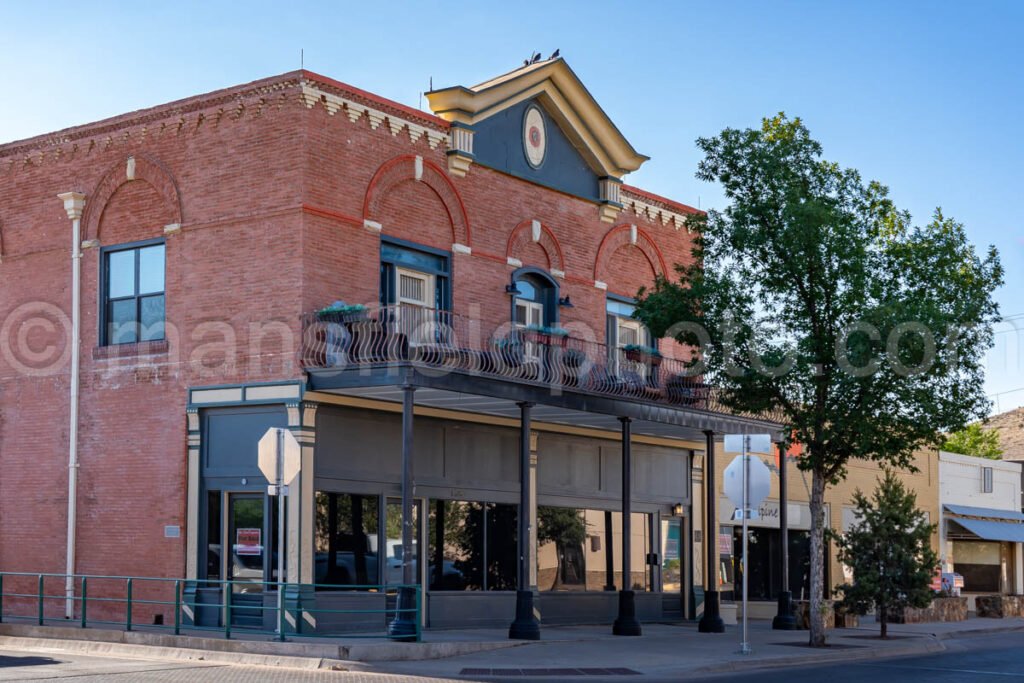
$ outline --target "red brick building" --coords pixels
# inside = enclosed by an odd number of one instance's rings
[[[687,540],[700,525],[691,490],[693,458],[703,452],[706,432],[760,427],[717,408],[712,392],[683,371],[684,351],[650,338],[629,316],[636,290],[690,257],[691,238],[684,221],[695,209],[621,183],[644,162],[560,58],[527,66],[475,87],[428,92],[431,115],[307,71],[295,72],[0,146],[0,570],[187,578],[191,594],[220,591],[218,580],[276,580],[270,548],[276,518],[255,458],[256,442],[270,426],[289,428],[301,443],[301,471],[287,500],[287,580],[294,583],[395,584],[406,567],[424,591],[427,624],[509,623],[515,611],[516,589],[539,588],[543,621],[604,619],[615,613],[614,589],[634,589],[641,618],[691,611],[700,562]],[[544,518],[573,509],[586,541],[547,538]],[[80,348],[74,368],[75,260],[80,262]],[[625,531],[621,470],[624,451],[634,480]],[[403,491],[416,519],[408,539],[399,532]],[[490,531],[459,546],[446,539],[476,525]],[[526,531],[526,561],[519,563],[515,540]],[[517,518],[523,494],[530,500],[524,520]]]

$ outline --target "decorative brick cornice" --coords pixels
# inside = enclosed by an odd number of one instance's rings
[[[116,145],[136,146],[149,138],[198,130],[202,126],[214,126],[225,120],[238,120],[244,116],[259,117],[266,108],[282,106],[296,100],[293,90],[299,85],[299,72],[294,72],[192,97],[95,122],[0,145],[0,173],[49,162],[75,158]]]
[[[417,120],[406,111],[399,111],[396,107],[374,106],[359,101],[358,97],[340,89],[324,85],[321,81],[302,78],[301,83],[301,98],[306,107],[310,109],[319,104],[323,106],[329,115],[334,116],[340,112],[344,113],[349,122],[356,123],[365,115],[372,130],[378,130],[385,121],[386,129],[395,136],[404,131],[408,135],[410,142],[415,143],[424,137],[431,150],[448,144],[448,132],[446,127],[438,124],[431,124],[425,120]]]
[[[685,227],[690,230],[686,223],[689,216],[700,213],[698,209],[662,198],[637,188],[623,185],[620,189],[619,199],[624,211],[632,211],[636,216],[654,221],[659,221],[664,225],[673,224],[676,230]]]

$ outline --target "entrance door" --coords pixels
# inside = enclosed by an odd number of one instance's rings
[[[267,507],[263,494],[233,493],[228,496],[228,536],[230,551],[227,559],[226,578],[231,581],[232,605],[232,624],[260,627],[263,622],[263,594],[266,589],[265,582],[273,580],[271,572],[272,560],[276,559],[273,552],[273,539],[270,535],[271,525],[267,525]]]

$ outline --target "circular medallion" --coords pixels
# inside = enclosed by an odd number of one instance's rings
[[[545,122],[541,110],[536,106],[532,106],[527,109],[524,117],[523,136],[523,143],[525,156],[531,167],[536,168],[540,167],[544,160],[546,151],[546,135]]]

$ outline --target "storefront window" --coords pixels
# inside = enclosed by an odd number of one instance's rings
[[[748,528],[749,573],[748,580],[749,600],[772,601],[777,599],[780,579],[779,573],[781,560],[781,533],[780,529],[758,528]],[[789,556],[789,589],[797,600],[809,596],[810,555],[809,534],[805,531],[790,530],[788,534]],[[733,553],[727,558],[723,555],[723,564],[728,560],[730,578],[732,582],[732,593],[735,600],[742,600],[742,527],[733,527]]]
[[[597,510],[539,506],[538,511],[538,588],[543,591],[594,591],[622,589],[622,517],[620,512]],[[650,514],[633,513],[631,520],[631,577],[629,583],[630,589],[643,591],[650,590],[650,574],[647,560],[649,551]]]
[[[1000,584],[1001,565],[1000,554],[1000,543],[996,542],[964,541],[953,541],[953,571],[962,575],[964,579],[963,591],[968,592],[998,593],[1001,589]]]
[[[517,575],[517,506],[491,503],[439,500],[433,500],[430,504],[428,519],[429,585],[431,590],[515,590]]]
[[[385,526],[386,540],[386,545],[382,550],[384,557],[384,583],[391,586],[405,584],[404,575],[403,519],[402,502],[400,498],[387,498]],[[420,508],[419,501],[413,501],[411,522],[413,534],[412,543],[412,555],[410,559],[413,568],[412,573],[412,583],[420,584],[419,549],[419,514]]]
[[[339,588],[366,587],[380,583],[378,528],[380,500],[378,496],[323,492],[316,492],[315,570],[315,583],[333,585]],[[392,544],[393,540],[389,538],[388,543]]]
[[[486,558],[488,590],[517,590],[518,549],[518,505],[488,504],[486,510],[487,535]]]

